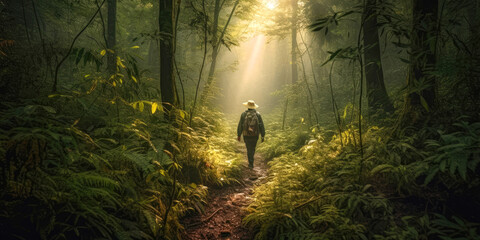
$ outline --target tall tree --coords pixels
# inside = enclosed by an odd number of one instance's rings
[[[115,72],[116,70],[116,55],[115,51],[116,39],[116,16],[117,4],[117,0],[108,0],[107,5],[108,3],[107,30],[107,48],[111,50],[113,50],[113,52],[108,51],[107,60],[107,68],[109,73],[111,74]]]
[[[435,89],[435,79],[434,75],[428,72],[434,69],[436,61],[436,53],[438,29],[437,30],[438,8],[438,0],[413,0],[413,28],[411,36],[411,69],[410,76],[407,83],[411,93],[407,97],[407,104],[413,109],[423,109],[422,112],[429,111],[434,107],[436,94]],[[413,121],[417,121],[414,117]]]
[[[469,31],[468,43],[468,47],[471,58],[469,65],[468,74],[468,84],[470,87],[470,97],[474,102],[480,100],[480,74],[475,70],[479,65],[475,63],[480,60],[480,42],[477,40],[480,39],[480,33],[478,30],[480,27],[480,20],[479,13],[480,1],[474,1],[472,6],[468,9],[468,16],[467,20]],[[471,106],[475,106],[474,111],[478,112],[480,110],[480,106],[477,104],[470,104]]]
[[[297,35],[298,5],[298,0],[291,0],[292,7],[291,28],[291,44],[292,42],[291,49],[291,62],[292,84],[295,84],[298,80],[297,59],[296,53],[297,45]]]
[[[210,90],[213,83],[215,73],[218,54],[228,27],[237,7],[240,1],[236,0],[232,8],[227,21],[223,28],[223,29],[220,33],[219,28],[219,19],[220,13],[225,2],[220,3],[220,0],[215,0],[215,4],[213,17],[212,32],[211,31],[212,37],[211,41],[212,49],[211,62],[209,71],[207,79],[201,99],[201,104],[205,103]]]
[[[386,112],[392,112],[394,109],[392,104],[388,96],[384,82],[384,77],[382,67],[382,63],[380,51],[380,46],[377,21],[377,0],[366,0],[365,2],[363,14],[363,26],[364,36],[363,40],[364,44],[364,56],[365,64],[364,66],[366,81],[367,98],[370,112],[374,112],[381,109]]]
[[[290,31],[291,35],[291,83],[293,84],[297,83],[298,79],[297,58],[297,32],[298,10],[298,0],[291,0],[291,27]],[[286,119],[288,108],[288,103],[289,101],[287,96],[285,100],[283,115],[282,118],[282,131],[285,127]]]
[[[175,20],[173,2],[172,0],[159,0],[159,30],[161,37],[159,41],[160,51],[160,82],[161,96],[164,108],[167,110],[171,110],[172,106],[176,106],[178,103],[176,94],[176,90],[174,72],[174,24]]]

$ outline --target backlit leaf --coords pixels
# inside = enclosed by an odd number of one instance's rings
[[[152,104],[151,112],[152,110],[152,114],[154,114],[156,112],[158,104],[155,102]]]

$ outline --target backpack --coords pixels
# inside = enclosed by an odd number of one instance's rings
[[[247,111],[245,115],[245,118],[243,124],[243,135],[246,136],[258,136],[259,134],[259,123],[257,113],[254,111]]]

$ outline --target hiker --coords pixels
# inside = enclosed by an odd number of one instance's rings
[[[260,113],[255,110],[258,106],[253,100],[249,100],[242,104],[249,109],[242,113],[240,119],[237,129],[237,140],[240,141],[242,133],[247,150],[247,152],[249,167],[251,169],[253,169],[254,155],[257,142],[261,133],[261,141],[264,142],[265,130],[263,122]]]

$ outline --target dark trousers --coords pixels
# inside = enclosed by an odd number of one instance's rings
[[[247,154],[248,158],[249,166],[253,167],[254,157],[256,145],[259,138],[259,136],[244,136],[244,141],[246,145],[247,150]]]

